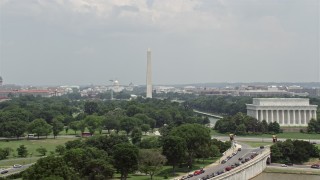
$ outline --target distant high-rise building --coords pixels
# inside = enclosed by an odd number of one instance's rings
[[[147,73],[146,77],[147,75],[146,80],[146,97],[148,98],[152,98],[152,72],[151,57],[151,52],[150,47],[147,51]]]

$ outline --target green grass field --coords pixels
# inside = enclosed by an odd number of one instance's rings
[[[316,139],[320,139],[320,134],[311,134],[296,132],[286,132],[278,134],[277,135],[278,138],[293,139],[311,139],[309,140]],[[266,138],[272,138],[272,134],[262,134],[260,135],[244,135],[246,136],[240,135],[237,137],[249,137]],[[211,133],[214,136],[227,136],[230,134],[223,134],[216,132],[218,131],[212,130]]]
[[[0,147],[3,148],[9,147],[9,148],[13,149],[13,151],[9,157],[10,158],[15,158],[17,155],[16,149],[21,145],[25,145],[28,151],[29,156],[27,157],[37,157],[41,155],[36,151],[37,148],[42,147],[46,148],[49,154],[51,150],[52,151],[54,152],[57,145],[62,145],[66,143],[68,141],[76,139],[76,137],[72,137],[66,138],[58,137],[55,139],[42,139],[36,140],[38,139],[30,140],[14,140],[6,142],[7,141],[0,141]]]
[[[303,169],[299,170],[295,169],[281,168],[277,168],[267,167],[264,171],[264,172],[269,173],[273,173],[290,174],[303,174],[316,175],[320,175],[320,171],[313,169],[309,168],[311,169]]]

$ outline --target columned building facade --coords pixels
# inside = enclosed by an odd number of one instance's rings
[[[247,115],[255,118],[260,121],[265,120],[269,123],[274,121],[278,122],[282,126],[307,126],[311,118],[312,119],[316,119],[317,105],[309,105],[309,99],[305,98],[253,98],[253,104],[246,104],[247,108]]]

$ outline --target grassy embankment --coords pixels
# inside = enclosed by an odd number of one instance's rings
[[[303,169],[299,170],[298,168],[293,169],[285,168],[280,168],[268,167],[263,171],[266,173],[273,173],[290,174],[305,174],[316,175],[320,175],[320,171],[317,169]]]

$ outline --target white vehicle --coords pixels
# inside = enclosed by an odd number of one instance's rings
[[[15,164],[14,166],[13,164],[13,168],[21,168],[23,166],[19,164]]]
[[[287,165],[286,164],[282,164],[281,167],[287,167]]]

